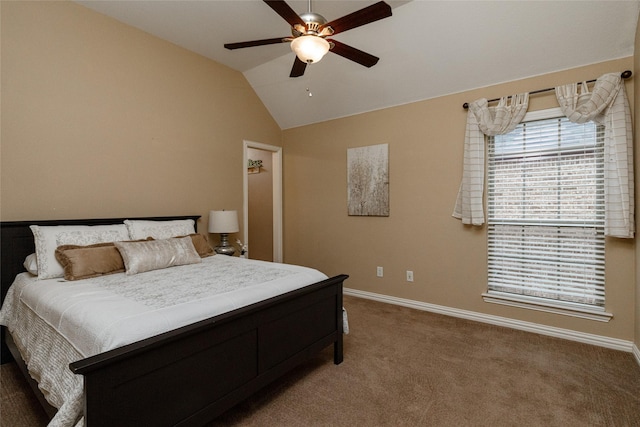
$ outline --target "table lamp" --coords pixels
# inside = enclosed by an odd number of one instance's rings
[[[235,252],[235,248],[229,244],[228,237],[229,233],[234,233],[239,231],[238,219],[236,210],[226,210],[216,211],[212,210],[209,214],[209,218],[208,229],[209,233],[220,233],[220,244],[213,249],[218,254],[222,254],[232,256]]]

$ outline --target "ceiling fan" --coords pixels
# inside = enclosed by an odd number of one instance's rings
[[[232,50],[242,48],[290,42],[292,50],[297,54],[289,77],[299,77],[304,74],[307,64],[318,62],[329,51],[367,67],[371,67],[377,63],[379,58],[355,48],[327,37],[388,17],[392,15],[391,7],[384,0],[329,22],[321,15],[311,12],[311,0],[309,0],[309,12],[299,15],[283,0],[262,0],[291,25],[292,36],[224,44],[225,48]]]

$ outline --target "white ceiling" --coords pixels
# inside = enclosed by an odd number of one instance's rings
[[[369,69],[330,52],[321,62],[307,66],[304,77],[288,78],[295,57],[287,43],[241,49],[231,51],[223,48],[224,43],[289,36],[290,26],[269,7],[260,0],[229,1],[213,0],[187,1],[91,0],[78,3],[242,72],[281,128],[285,129],[435,97],[504,82],[632,55],[640,1],[425,1],[386,1],[393,7],[393,16],[334,36],[335,39],[381,58],[377,65]],[[378,0],[355,0],[345,1],[313,0],[311,9],[330,21],[372,4]],[[287,0],[288,4],[300,15],[308,10],[308,0]]]

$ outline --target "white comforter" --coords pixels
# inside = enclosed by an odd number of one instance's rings
[[[59,279],[39,280],[27,273],[19,274],[7,295],[0,313],[0,324],[7,326],[24,358],[31,374],[37,381],[47,400],[60,410],[48,426],[72,426],[80,419],[82,408],[82,378],[72,374],[68,367],[70,362],[109,350],[226,312],[326,279],[326,275],[310,268],[236,258],[219,255],[203,259],[202,263],[147,272],[132,276],[118,274],[72,282]]]

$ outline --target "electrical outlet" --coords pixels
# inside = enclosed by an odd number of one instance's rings
[[[406,281],[409,282],[413,282],[414,280],[414,276],[413,271],[406,270]]]
[[[383,268],[382,266],[378,266],[376,271],[377,277],[383,277]]]

